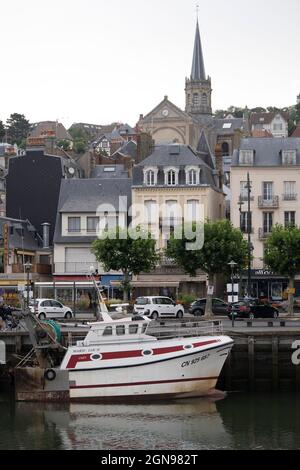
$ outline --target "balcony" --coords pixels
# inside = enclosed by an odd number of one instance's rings
[[[259,196],[258,199],[258,207],[262,209],[270,208],[275,209],[275,208],[279,208],[279,196],[275,196],[268,198],[270,199],[266,199],[262,196]]]
[[[246,194],[240,194],[239,201],[246,202],[248,201],[248,195]],[[250,201],[254,201],[254,197],[252,194],[250,197]]]
[[[184,223],[184,218],[182,217],[160,217],[159,220],[159,228],[162,229],[168,229],[173,228],[176,226],[182,226]]]
[[[100,273],[104,270],[101,264],[96,262],[57,262],[54,266],[54,274],[59,275],[69,274],[70,275],[86,275],[90,274],[91,270],[91,266]]]
[[[270,236],[271,232],[272,229],[268,231],[267,231],[263,228],[259,228],[259,233],[258,231],[259,236],[259,240],[265,240]]]
[[[52,266],[47,264],[32,264],[31,270],[30,272],[35,274],[39,274],[50,275],[52,272]],[[23,274],[24,272],[24,265],[22,264],[12,264],[12,273],[15,274]]]
[[[296,201],[297,199],[297,194],[283,194],[282,199],[285,201]]]

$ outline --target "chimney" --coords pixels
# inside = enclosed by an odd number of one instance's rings
[[[41,224],[43,228],[43,248],[48,249],[49,247],[49,235],[50,223],[46,223],[48,222]]]
[[[217,169],[219,180],[219,187],[222,191],[223,189],[223,182],[224,178],[223,171],[223,160],[222,149],[221,144],[216,144],[215,149],[216,171]]]

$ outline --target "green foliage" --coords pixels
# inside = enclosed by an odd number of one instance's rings
[[[8,131],[8,138],[10,143],[20,145],[24,139],[26,139],[30,129],[30,125],[28,121],[23,114],[13,113],[7,121]]]
[[[75,153],[80,154],[84,153],[87,149],[87,143],[85,141],[81,140],[75,140],[74,143],[74,149]]]
[[[58,140],[56,143],[58,147],[64,149],[62,150],[66,151],[70,150],[71,146],[71,145],[70,141],[66,140]]]
[[[3,122],[0,119],[0,139],[1,141],[4,137],[6,132],[5,129]]]
[[[276,225],[273,229],[271,234],[267,240],[265,254],[265,261],[268,266],[277,273],[284,276],[293,277],[300,271],[300,228],[298,227],[290,226],[286,228],[280,225]]]
[[[89,139],[89,136],[87,132],[82,128],[76,127],[77,126],[72,126],[68,131],[72,137],[74,141],[83,141],[87,143]]]
[[[211,277],[217,274],[221,274],[230,275],[230,269],[229,262],[234,260],[237,264],[237,269],[243,267],[245,258],[247,254],[247,244],[242,235],[241,230],[233,228],[232,224],[227,220],[221,220],[213,222],[206,222],[204,225],[204,243],[203,248],[199,250],[189,251],[185,248],[188,241],[185,237],[179,240],[172,238],[169,243],[168,247],[166,251],[167,256],[171,258],[189,274],[195,277],[197,269],[202,269]]]
[[[137,228],[141,235],[136,239],[132,238],[130,229],[123,229],[118,227],[116,230],[112,229],[106,232],[106,238],[102,239],[98,239],[93,242],[92,248],[97,260],[102,263],[107,271],[112,270],[118,271],[120,270],[124,273],[132,273],[136,275],[142,271],[149,272],[154,268],[158,260],[158,255],[155,248],[156,242],[152,237],[150,232],[144,232]]]
[[[177,299],[181,304],[185,306],[189,306],[190,304],[196,300],[197,300],[197,297],[195,295],[189,294],[180,294]]]

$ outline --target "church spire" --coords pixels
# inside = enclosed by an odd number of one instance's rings
[[[205,81],[206,77],[204,63],[202,48],[200,35],[198,19],[197,20],[195,39],[194,46],[193,58],[191,76],[191,80],[196,81]]]

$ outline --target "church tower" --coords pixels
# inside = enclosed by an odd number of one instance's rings
[[[211,99],[212,90],[211,85],[211,80],[209,76],[206,78],[203,55],[198,20],[197,20],[195,40],[194,47],[192,67],[190,79],[186,78],[186,85],[185,89],[186,97],[186,105],[185,109],[188,114],[198,117],[211,116],[212,114]]]

